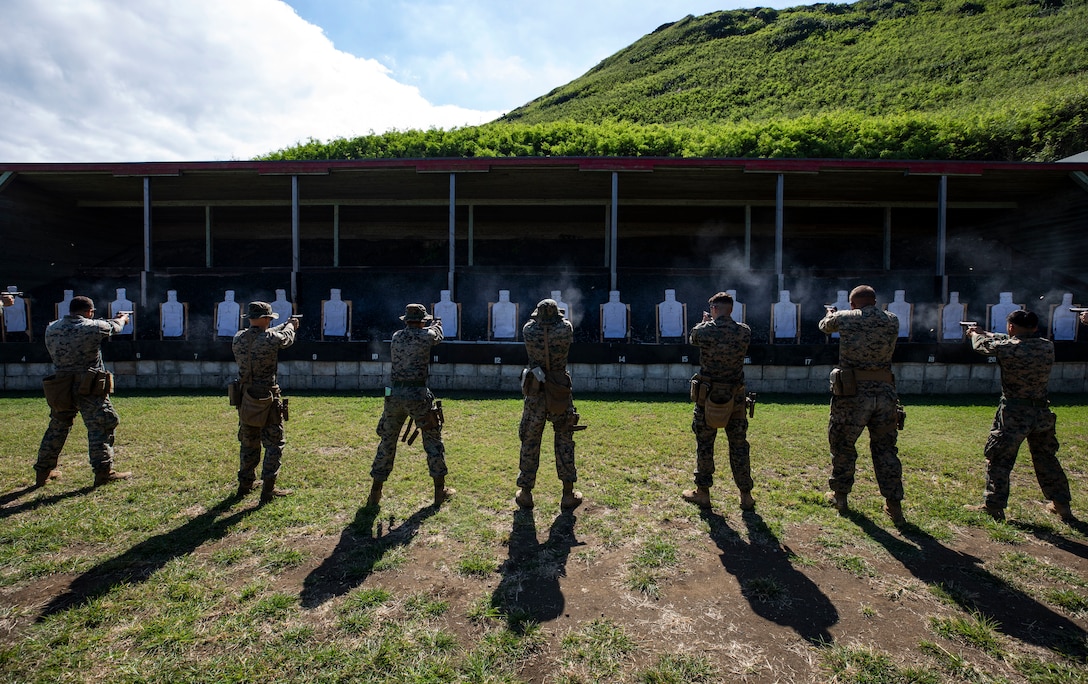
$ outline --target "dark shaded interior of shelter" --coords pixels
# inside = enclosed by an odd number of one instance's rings
[[[523,323],[537,301],[557,290],[571,307],[579,342],[600,341],[599,310],[614,286],[631,310],[630,344],[657,343],[655,309],[668,288],[687,306],[687,327],[697,324],[710,294],[735,289],[757,344],[769,344],[772,306],[784,288],[801,311],[799,344],[827,343],[815,324],[838,292],[866,282],[886,304],[898,289],[914,304],[911,343],[934,344],[938,308],[953,290],[979,320],[1004,291],[1047,321],[1064,292],[1088,305],[1088,192],[1066,173],[949,176],[942,242],[938,176],[871,171],[780,174],[690,168],[614,174],[566,168],[505,168],[477,173],[420,173],[415,170],[353,170],[298,177],[296,206],[290,174],[188,173],[148,179],[110,174],[17,173],[0,192],[0,222],[5,234],[3,285],[18,285],[32,300],[32,335],[44,331],[65,288],[92,297],[104,307],[122,287],[139,306],[136,339],[159,339],[158,305],[172,289],[189,307],[189,340],[214,339],[213,314],[228,289],[239,302],[274,298],[275,289],[295,290],[298,311],[305,314],[302,338],[318,339],[322,303],[336,287],[352,305],[351,340],[387,340],[408,302],[434,303],[453,278],[453,299],[462,305],[460,340],[488,340],[488,305],[507,289]],[[616,217],[612,217],[612,182],[616,182]]]

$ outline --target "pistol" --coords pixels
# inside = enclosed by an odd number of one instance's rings
[[[749,418],[753,418],[755,413],[755,408],[757,401],[757,392],[748,392],[745,398],[745,404],[748,411]]]
[[[293,314],[288,317],[288,321],[292,318],[296,319],[300,319],[303,318],[303,314]]]
[[[978,325],[977,321],[960,321],[959,324],[964,327],[966,328],[978,326]]]
[[[126,311],[118,311],[115,313],[115,317],[119,317],[123,315],[128,315],[130,316],[134,314],[134,311],[128,310],[124,310]]]
[[[17,291],[13,292],[10,291],[6,292],[0,292],[0,294],[9,296],[14,297],[25,297],[25,293],[21,291]]]
[[[1076,313],[1080,313],[1088,311],[1088,307],[1069,307],[1068,311]]]
[[[580,415],[576,412],[572,412],[572,423],[571,432],[581,431],[586,430],[588,426],[579,424],[580,419]]]

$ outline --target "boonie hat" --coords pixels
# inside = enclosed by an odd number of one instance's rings
[[[431,316],[428,314],[425,306],[421,304],[410,304],[406,306],[404,315],[400,317],[400,321],[410,322],[408,321],[417,322],[430,320]]]
[[[246,318],[251,319],[267,318],[278,319],[279,315],[273,311],[270,304],[262,301],[249,302]]]

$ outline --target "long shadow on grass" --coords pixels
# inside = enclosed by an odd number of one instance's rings
[[[365,506],[359,509],[353,521],[344,530],[333,552],[305,578],[300,596],[300,604],[306,608],[315,608],[333,598],[347,593],[364,582],[374,571],[375,566],[391,549],[408,545],[417,534],[423,522],[438,511],[439,507],[432,505],[420,509],[396,528],[390,528],[387,534],[381,536],[380,523],[375,536],[375,522],[380,511],[379,506]]]
[[[7,504],[40,488],[31,486],[0,496],[0,520],[20,513],[56,503],[65,499],[88,494],[95,488],[89,485],[79,489],[73,490],[25,501],[17,505],[7,507]]]
[[[119,555],[102,562],[75,578],[64,593],[53,598],[38,617],[38,621],[73,607],[87,603],[120,585],[145,581],[172,559],[188,554],[207,542],[225,536],[231,528],[256,508],[247,506],[221,519],[220,515],[239,500],[232,495],[178,528],[146,539]]]
[[[502,579],[493,593],[491,603],[493,607],[502,611],[513,631],[521,632],[527,623],[539,623],[555,619],[561,615],[565,607],[565,599],[558,582],[566,573],[566,564],[572,548],[581,544],[575,537],[574,528],[577,519],[572,512],[564,511],[557,516],[550,527],[548,537],[542,544],[538,542],[533,510],[518,509],[514,514],[509,542],[508,558],[500,568]]]
[[[780,541],[756,512],[746,512],[743,517],[748,533],[749,543],[730,527],[722,516],[709,510],[703,510],[700,515],[709,526],[711,537],[722,552],[720,559],[726,570],[737,578],[742,594],[749,601],[752,611],[768,620],[792,629],[809,643],[819,646],[831,644],[834,640],[828,629],[839,621],[838,612],[831,600],[805,575],[792,566],[789,558],[792,553]]]
[[[915,577],[929,585],[943,589],[942,594],[947,596],[965,611],[996,621],[998,631],[1014,639],[1060,653],[1066,657],[1082,663],[1088,661],[1088,634],[1080,626],[1054,611],[982,567],[979,558],[950,549],[916,526],[908,523],[899,528],[906,540],[900,539],[884,530],[863,514],[851,510],[847,517],[896,558]]]
[[[1051,527],[1022,521],[1010,520],[1008,524],[1031,534],[1037,538],[1069,553],[1088,559],[1088,547],[1083,543],[1069,539],[1054,532]],[[1067,523],[1069,527],[1084,535],[1088,536],[1088,523],[1080,520],[1074,520]]]

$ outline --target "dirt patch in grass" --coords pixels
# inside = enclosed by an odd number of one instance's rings
[[[678,546],[678,562],[659,572],[655,597],[631,588],[628,580],[639,542],[602,541],[588,522],[606,512],[590,501],[573,513],[513,510],[496,514],[509,520],[509,535],[485,551],[494,554],[494,570],[468,573],[459,570],[459,560],[470,551],[462,542],[451,541],[432,519],[438,510],[427,506],[390,525],[380,512],[362,508],[338,535],[299,537],[283,541],[300,559],[270,572],[268,591],[299,597],[301,620],[329,630],[328,614],[351,592],[377,587],[401,597],[422,593],[449,604],[437,623],[467,649],[496,627],[539,624],[545,640],[521,665],[518,676],[529,682],[556,682],[557,673],[576,670],[563,639],[600,620],[617,626],[639,646],[622,660],[620,682],[668,654],[694,654],[708,659],[723,679],[755,682],[824,680],[820,654],[833,645],[886,652],[899,667],[923,666],[941,672],[918,647],[930,641],[990,676],[1023,682],[1009,664],[1022,657],[1083,667],[1087,654],[1085,611],[1067,611],[1039,599],[1049,585],[1062,586],[1045,574],[1012,580],[997,570],[1012,551],[1028,555],[1043,568],[1058,568],[1088,582],[1088,548],[1071,528],[1066,536],[1044,528],[1010,522],[1024,539],[1015,544],[995,540],[985,527],[961,527],[945,542],[910,524],[898,528],[853,512],[845,520],[860,531],[860,542],[839,544],[817,523],[798,524],[774,534],[759,510],[747,514],[721,506],[686,520],[666,520],[658,532]],[[169,559],[185,552],[210,562],[246,542],[244,533],[222,538],[208,534],[193,549],[168,550],[147,546],[148,560],[130,552],[81,574],[55,574],[3,590],[0,599],[8,614],[0,629],[0,642],[12,647],[42,612],[61,612],[125,582],[141,582]],[[990,620],[1006,658],[997,658],[964,641],[935,634],[933,620],[956,616]],[[260,510],[248,501],[218,515],[230,517]],[[252,579],[250,572],[237,572],[233,589],[240,592]],[[185,512],[194,519],[211,513],[195,509]]]
[[[480,600],[488,601],[506,616],[540,623],[548,637],[548,645],[525,665],[520,675],[533,683],[553,680],[563,637],[598,619],[618,623],[641,647],[631,659],[632,668],[667,653],[708,654],[723,675],[750,681],[808,681],[819,678],[819,650],[833,644],[868,647],[888,653],[905,667],[915,663],[921,641],[937,642],[951,652],[968,654],[977,667],[991,667],[994,675],[1010,676],[1008,665],[957,642],[936,636],[931,626],[932,618],[967,613],[992,619],[1008,653],[1048,660],[1061,650],[1070,662],[1086,662],[1085,614],[1067,614],[989,570],[1011,549],[978,528],[960,528],[951,542],[940,542],[910,523],[899,530],[854,512],[849,517],[871,540],[870,548],[829,551],[818,542],[821,530],[815,525],[797,526],[778,539],[767,528],[759,514],[715,510],[700,515],[711,531],[684,542],[681,562],[662,580],[659,598],[651,598],[624,585],[632,554],[628,546],[607,547],[592,535],[580,532],[580,521],[596,514],[590,502],[571,515],[532,515],[533,525],[523,524],[531,513],[518,513],[497,571],[481,578],[455,573],[456,546],[412,543],[404,566],[350,579],[326,579],[327,587],[308,586],[312,595],[338,596],[360,586],[379,586],[395,593],[425,592],[450,602],[445,627],[470,644],[485,627],[465,617]],[[381,541],[352,534],[350,543],[323,540],[309,549],[314,561],[280,576],[278,591],[307,593],[307,583],[338,553]],[[1070,538],[1031,538],[1029,553],[1043,562],[1088,578],[1088,546]],[[415,537],[419,532],[395,527],[392,536]],[[840,554],[857,559],[857,563],[838,563]]]

